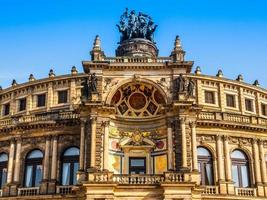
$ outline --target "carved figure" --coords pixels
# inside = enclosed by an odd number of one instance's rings
[[[84,79],[81,84],[82,85],[81,92],[81,99],[82,101],[87,100],[88,100],[90,93],[89,85],[89,81],[87,77],[85,78]]]
[[[176,85],[177,92],[184,92],[185,90],[185,80],[182,75],[181,73],[180,76],[177,78],[175,83]]]
[[[152,20],[152,18],[145,14],[140,12],[137,16],[134,10],[132,10],[129,14],[127,7],[126,10],[121,16],[119,25],[115,25],[118,27],[119,31],[121,34],[120,42],[122,42],[125,40],[135,38],[140,38],[147,39],[153,42],[153,34],[155,31],[157,27]]]
[[[195,86],[195,84],[193,80],[191,80],[193,79],[189,80],[188,89],[188,95],[192,97],[194,96]]]
[[[97,90],[97,81],[98,81],[96,76],[94,72],[90,77],[90,92],[96,92]]]

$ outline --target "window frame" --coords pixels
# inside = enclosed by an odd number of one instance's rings
[[[261,115],[267,117],[267,104],[262,102],[261,102],[260,106],[261,104]],[[262,111],[264,110],[264,112]],[[264,109],[263,108],[264,106]]]
[[[128,163],[129,173],[130,175],[134,175],[136,174],[132,174],[130,173],[134,170],[142,171],[140,170],[143,170],[145,175],[146,173],[147,168],[146,163],[146,157],[129,157],[129,165]],[[138,160],[136,159],[141,160],[145,161],[144,162],[144,166],[131,166],[131,161],[134,160]],[[141,175],[142,175],[142,173],[138,173]]]
[[[213,158],[212,154],[208,148],[201,146],[197,147],[197,149],[202,148],[208,151],[209,152],[209,156],[205,156],[197,154],[198,167],[200,168],[199,171],[201,178],[200,185],[205,186],[211,186],[215,185],[214,167],[213,164]],[[208,180],[207,181],[206,166],[208,164],[210,164],[211,168],[211,174],[212,182],[207,184]]]
[[[37,170],[37,166],[42,166],[41,177],[42,180],[43,178],[43,162],[44,156],[43,152],[39,149],[34,149],[27,153],[24,164],[24,175],[23,186],[26,187],[39,187],[40,185],[35,186]],[[29,186],[26,185],[27,169],[28,166],[33,166],[32,169],[32,176],[31,185]],[[33,151],[36,151],[34,150],[40,151],[42,153],[42,157],[34,158],[28,158]]]
[[[10,114],[11,109],[10,111],[11,107],[10,102],[3,104],[3,108],[2,115],[5,116],[9,116]]]
[[[39,108],[45,107],[47,103],[47,94],[45,93],[41,93],[43,94],[37,94],[36,97],[36,107]],[[44,101],[42,105],[41,103],[41,99],[39,99],[41,96],[44,96],[44,99],[42,99]]]
[[[245,97],[244,104],[245,102],[245,111],[247,112],[251,112],[251,113],[255,112],[254,103],[254,99]],[[250,107],[251,105],[251,110],[248,109],[247,104],[248,106],[247,102],[250,102],[251,103]]]
[[[237,173],[238,179],[238,187],[241,188],[247,188],[251,187],[252,182],[249,161],[248,157],[245,152],[239,149],[234,149],[231,154],[230,156],[231,158],[231,167],[233,168],[233,166],[237,166],[237,170],[238,174]],[[243,181],[242,166],[245,166],[247,170],[248,174],[247,176],[248,180],[248,185],[247,187],[243,187]],[[246,158],[232,158],[232,155],[234,151],[238,151],[242,153],[245,157]],[[233,173],[233,169],[230,170],[232,170],[232,175]]]
[[[25,97],[23,98],[18,99],[18,112],[21,112],[26,111],[27,107],[27,98]],[[22,108],[22,101],[25,101],[25,104]]]
[[[60,185],[63,185],[63,170],[64,163],[70,163],[70,171],[69,184],[66,185],[66,184],[63,186],[67,186],[74,185],[74,178],[76,178],[73,173],[74,171],[74,167],[75,163],[78,163],[78,171],[80,167],[79,164],[79,159],[80,151],[79,147],[75,146],[70,146],[72,147],[66,147],[61,156],[60,175]],[[69,148],[77,148],[79,151],[79,155],[64,155]]]
[[[68,103],[69,99],[68,94],[69,96],[69,92],[66,88],[66,90],[61,90],[57,91],[57,98],[58,96],[57,100],[57,104],[64,104]],[[63,102],[60,96],[60,94],[62,94],[65,93],[63,96]]]
[[[0,162],[0,189],[2,189],[4,185],[2,185],[3,170],[6,169],[6,176],[5,185],[7,182],[7,176],[8,162],[8,154],[3,152],[4,153],[0,153],[0,156],[4,154],[7,156],[7,161],[4,161]]]
[[[232,94],[228,94],[227,92],[225,99],[226,97],[226,107],[231,108],[236,108],[237,107],[236,102],[236,95]],[[229,103],[228,98],[228,97],[232,97],[233,98],[232,101],[233,99],[233,103],[234,104],[230,105],[232,103],[228,104]]]
[[[215,98],[216,94],[215,96],[215,91],[209,90],[204,90],[204,100],[205,104],[216,105],[216,98],[215,100],[216,96]],[[207,94],[212,94],[212,101],[208,101]]]

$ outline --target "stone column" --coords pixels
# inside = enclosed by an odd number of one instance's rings
[[[223,157],[222,150],[222,140],[220,135],[217,135],[216,140],[217,157],[218,167],[218,177],[219,181],[223,181],[225,180],[224,167]]]
[[[50,142],[51,138],[49,135],[47,138],[46,136],[45,152],[44,163],[43,178],[44,181],[48,181],[49,177],[48,174],[49,176],[49,164],[50,148]]]
[[[47,188],[48,194],[54,194],[56,191],[57,175],[57,166],[58,162],[57,157],[58,151],[57,147],[58,149],[58,136],[54,136],[52,140],[52,158],[51,162],[52,160],[51,167],[51,173],[50,177],[51,179],[48,184],[48,190]]]
[[[97,118],[96,117],[92,117],[91,120],[91,156],[90,160],[91,160],[90,166],[91,168],[95,168],[96,151],[96,122]]]
[[[19,138],[16,143],[16,153],[15,166],[14,177],[14,181],[17,185],[20,181],[20,170],[21,162],[20,164],[21,160],[21,142],[22,142],[20,138]]]
[[[231,182],[232,180],[231,162],[229,149],[228,138],[226,135],[224,138],[224,147],[225,163],[225,169],[226,181]]]
[[[180,121],[180,125],[182,140],[182,166],[183,168],[187,168],[187,149],[186,134],[186,126],[185,122],[186,122],[185,118],[181,118]]]
[[[84,170],[85,152],[85,129],[86,121],[85,119],[81,119],[81,123],[80,138],[80,149],[79,164],[79,169],[80,171],[84,171],[85,169]]]
[[[256,184],[262,183],[261,182],[260,166],[259,157],[259,151],[257,141],[256,139],[253,139],[253,152],[254,162],[255,178]]]
[[[259,144],[259,150],[260,154],[261,166],[262,182],[265,184],[267,184],[267,173],[266,166],[267,168],[266,164],[264,151],[263,142],[264,141],[260,141]]]
[[[196,137],[196,122],[192,122],[190,123],[191,129],[191,138],[192,142],[191,140],[192,146],[192,159],[193,167],[193,171],[198,171],[198,167],[197,152],[197,146],[196,142],[197,144]]]
[[[168,170],[172,170],[174,169],[173,156],[173,137],[172,128],[171,124],[172,126],[170,119],[168,122],[167,134],[169,135],[167,135],[168,147]]]
[[[57,160],[58,148],[57,150],[58,146],[58,136],[54,136],[53,138],[52,149],[52,158],[51,173],[51,179],[52,181],[56,181],[57,177]]]
[[[14,161],[15,151],[15,141],[13,138],[10,143],[9,157],[8,164],[8,169],[7,180],[7,184],[10,184],[12,182],[13,176]]]
[[[105,121],[107,122],[104,122],[104,170],[108,170],[109,166],[109,121]]]

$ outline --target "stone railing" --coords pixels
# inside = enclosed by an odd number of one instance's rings
[[[58,194],[64,195],[71,194],[73,193],[72,188],[73,190],[73,186],[57,186],[56,191],[57,195]]]
[[[165,173],[162,175],[138,175],[114,174],[111,172],[100,172],[98,173],[90,173],[89,176],[89,182],[102,183],[106,183],[127,184],[137,184],[144,185],[165,183],[175,183],[188,182],[192,179],[191,178],[189,174],[176,173],[174,172],[169,173]]]
[[[18,196],[32,196],[39,195],[39,187],[31,187],[27,188],[18,188]]]
[[[237,196],[242,196],[251,197],[256,196],[256,188],[235,188],[235,192]]]
[[[218,186],[205,186],[204,188],[204,192],[203,190],[202,194],[209,195],[214,195],[218,194]]]
[[[73,119],[77,119],[79,118],[79,114],[75,113],[68,111],[70,112],[47,113],[32,115],[26,115],[9,119],[0,120],[0,129],[1,127],[14,126],[19,124],[28,123],[49,121],[66,120]]]
[[[223,121],[231,123],[247,124],[251,124],[265,126],[267,125],[267,119],[261,117],[251,116],[247,116],[239,114],[226,113],[216,112],[201,112],[198,114],[198,118],[201,122],[201,120],[206,120]]]

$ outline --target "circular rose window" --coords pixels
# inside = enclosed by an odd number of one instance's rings
[[[146,99],[144,95],[140,93],[135,93],[131,95],[129,101],[130,106],[134,109],[137,110],[139,110],[145,107],[146,103]]]

